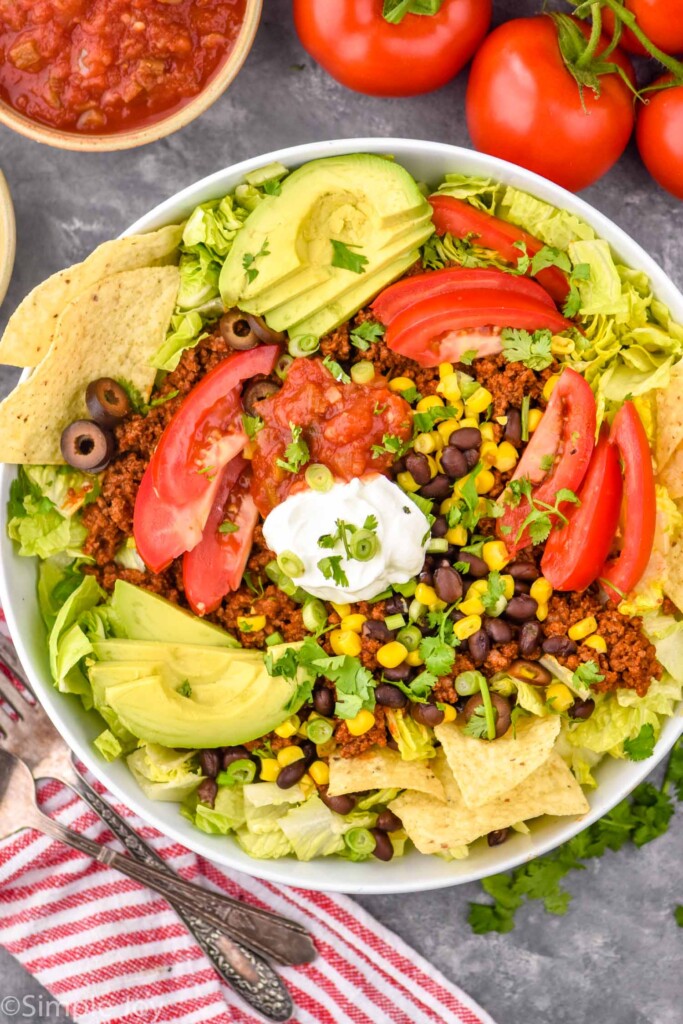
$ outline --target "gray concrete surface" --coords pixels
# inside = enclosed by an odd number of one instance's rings
[[[101,156],[78,155],[40,147],[0,128],[0,166],[8,178],[16,206],[18,230],[17,262],[9,294],[0,312],[0,328],[23,294],[50,273],[83,257],[100,241],[113,236],[157,202],[209,172],[243,158],[287,144],[354,135],[417,137],[469,145],[463,114],[465,75],[436,94],[402,101],[379,101],[348,92],[327,77],[301,50],[292,28],[288,0],[268,0],[256,44],[236,84],[207,114],[179,134],[139,151]],[[679,1024],[683,1019],[683,986],[680,973],[683,933],[673,922],[672,905],[683,901],[683,811],[666,836],[646,848],[606,856],[569,880],[575,899],[566,918],[548,917],[537,907],[521,912],[517,929],[507,936],[472,936],[466,923],[467,903],[480,895],[477,884],[423,895],[366,897],[361,903],[486,1007],[499,1024]],[[682,206],[653,185],[632,148],[613,171],[584,195],[643,244],[680,286],[683,282]],[[39,990],[9,955],[0,950],[0,999]],[[535,0],[496,0],[496,20],[536,11]],[[0,393],[5,393],[16,379],[13,371],[1,370]],[[13,1024],[21,1018],[0,1011],[0,1024]]]

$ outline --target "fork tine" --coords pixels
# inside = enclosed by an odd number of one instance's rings
[[[0,632],[0,664],[4,666],[9,676],[14,682],[19,684],[20,691],[26,690],[35,697],[24,670],[18,658],[13,643]]]
[[[5,673],[3,670],[8,668],[0,658],[0,706],[11,719],[12,715],[7,712],[12,712],[19,718],[23,718],[21,709],[23,705],[32,707],[31,702],[25,699],[21,691]]]

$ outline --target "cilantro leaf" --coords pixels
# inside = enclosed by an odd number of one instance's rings
[[[648,723],[642,726],[636,738],[624,740],[623,747],[624,752],[629,759],[633,761],[639,761],[647,759],[653,754],[655,743],[654,729],[652,724]]]
[[[367,516],[365,520],[363,525],[363,529],[369,531],[376,531],[378,527],[378,521],[376,516],[371,514],[372,515]]]
[[[371,450],[373,454],[373,458],[377,458],[385,454],[390,454],[399,458],[403,453],[407,447],[398,436],[384,433],[381,445],[372,445]]]
[[[291,422],[289,424],[292,440],[285,450],[285,459],[277,459],[276,464],[280,467],[291,473],[296,473],[310,460],[310,452],[306,441],[302,439],[302,428]]]
[[[484,703],[476,707],[463,730],[466,735],[479,739],[487,739],[488,733],[488,725]]]
[[[337,586],[348,587],[349,583],[347,575],[341,566],[342,555],[336,555],[325,558],[318,561],[317,566],[326,580],[332,579]]]
[[[588,660],[577,667],[572,676],[572,683],[578,688],[589,686],[590,688],[594,684],[603,681],[604,675],[600,673],[597,663],[593,660]]]
[[[459,362],[467,366],[471,365],[474,360],[478,354],[478,350],[474,349],[467,349],[459,358]]]
[[[551,365],[553,358],[551,351],[551,332],[547,329],[535,331],[533,334],[521,329],[505,328],[502,332],[501,338],[505,359],[509,362],[520,362],[533,370],[540,371]]]
[[[186,679],[175,689],[178,694],[187,698],[191,697],[192,693],[192,688],[188,680]]]
[[[246,273],[248,283],[252,283],[259,274],[259,270],[254,267],[254,263],[261,257],[264,257],[270,254],[268,247],[268,240],[266,237],[259,251],[255,254],[249,253],[245,253],[242,260],[242,266]]]
[[[433,637],[429,636],[423,638],[419,645],[419,652],[428,671],[438,676],[446,675],[453,666],[455,659],[455,650],[439,636]]]
[[[262,418],[258,416],[253,416],[243,413],[242,416],[242,420],[245,432],[249,439],[253,439],[258,432],[265,426],[264,422]]]
[[[415,413],[413,417],[413,424],[414,428],[417,433],[423,433],[431,431],[437,423],[456,416],[456,410],[449,404],[444,406],[435,406],[428,409],[423,412]]]
[[[220,524],[218,528],[218,534],[229,534],[233,533],[238,532],[239,528],[238,524],[228,520],[226,520]]]
[[[350,384],[351,378],[341,366],[338,362],[334,360],[328,355],[322,360],[323,364],[337,381]]]
[[[350,247],[340,240],[330,239],[333,250],[333,254],[331,265],[336,268],[345,269],[357,274],[365,273],[365,268],[369,261],[367,257],[352,251],[356,246]]]
[[[352,718],[363,708],[371,710],[375,707],[374,684],[372,673],[365,669],[357,658],[347,655],[338,656],[317,658],[310,665],[320,674],[325,676],[329,681],[335,684],[338,699],[335,708],[335,714],[341,718]]]
[[[590,280],[590,264],[583,263],[575,266],[570,276],[569,281],[570,289],[563,308],[563,313],[565,317],[570,318],[577,316],[580,311],[582,300],[578,282]]]
[[[369,321],[364,321],[350,332],[349,340],[355,347],[361,351],[366,351],[370,346],[370,344],[382,338],[385,333],[385,329],[383,325],[377,322]]]
[[[481,595],[481,600],[487,613],[491,615],[500,614],[498,606],[501,598],[505,595],[505,584],[498,570],[494,570],[489,573],[487,591]]]

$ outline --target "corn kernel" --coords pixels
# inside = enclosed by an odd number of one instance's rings
[[[377,660],[382,667],[387,668],[395,668],[404,661],[408,653],[407,648],[401,643],[397,641],[391,641],[379,648],[376,655]]]
[[[490,492],[495,485],[495,478],[490,470],[484,469],[478,473],[475,479],[475,487],[477,494],[486,494]]]
[[[302,723],[297,731],[297,735],[304,739],[308,738],[307,726],[306,722]]]
[[[550,704],[553,711],[558,712],[564,712],[574,704],[574,696],[571,691],[564,683],[557,682],[549,685],[546,690],[546,701]]]
[[[341,631],[351,631],[356,633],[360,633],[363,625],[367,618],[363,615],[359,613],[345,615],[341,621]]]
[[[430,395],[423,398],[417,403],[416,408],[417,412],[424,412],[436,407],[443,407],[445,402],[437,395]]]
[[[349,719],[346,722],[349,733],[354,736],[359,736],[368,732],[375,724],[375,717],[369,710],[363,709],[353,718]]]
[[[488,541],[483,545],[482,552],[482,557],[490,571],[502,570],[509,562],[510,558],[505,543],[502,541]]]
[[[602,636],[595,634],[588,637],[584,640],[584,644],[588,646],[599,653],[605,654],[607,651],[607,645],[605,640]]]
[[[241,632],[250,633],[256,632],[265,628],[266,624],[266,617],[263,615],[253,615],[249,616],[237,616],[237,627]]]
[[[316,792],[317,792],[317,788],[310,774],[306,773],[299,782],[299,786],[301,790],[306,798]]]
[[[426,455],[431,477],[434,478],[441,470],[440,459],[441,453],[439,450],[434,456],[430,455]]]
[[[440,363],[438,368],[440,380],[443,380],[449,376],[454,372],[453,364],[449,362]]]
[[[451,545],[463,547],[467,542],[468,536],[466,528],[462,525],[458,525],[449,529],[446,534],[446,538]]]
[[[459,426],[462,428],[468,427],[479,428],[479,423],[478,418],[470,414],[470,415],[460,420]]]
[[[406,471],[397,474],[396,480],[402,490],[413,493],[418,491],[420,487],[416,482],[410,472]],[[420,435],[429,437],[431,435]]]
[[[468,589],[466,596],[468,598],[476,596],[480,596],[488,591],[488,581],[484,579],[479,580],[475,580]]]
[[[495,422],[504,427],[507,425],[508,419],[509,418],[505,415],[495,417]]]
[[[416,667],[424,664],[424,660],[421,656],[418,649],[413,651],[410,651],[406,657],[405,662],[412,667]]]
[[[444,441],[439,433],[436,429],[429,433],[434,442],[435,447],[435,451],[440,451],[444,446]]]
[[[415,451],[421,454],[430,454],[437,450],[437,446],[433,434],[430,432],[418,434],[413,445]],[[397,479],[401,476],[405,474],[399,474]]]
[[[330,642],[332,649],[336,655],[347,655],[353,657],[357,657],[361,650],[361,641],[358,633],[351,630],[339,629],[330,633]]]
[[[528,421],[528,430],[531,435],[538,427],[544,414],[540,409],[534,408],[529,410]]]
[[[450,510],[457,504],[456,500],[452,497],[445,499],[441,502],[439,510],[442,515],[447,515]]]
[[[580,620],[572,625],[568,630],[568,634],[569,638],[575,641],[581,641],[597,630],[597,622],[594,616],[591,615]]]
[[[542,622],[546,620],[548,616],[549,609],[547,604],[540,604],[537,609],[536,616],[537,620]]]
[[[317,785],[322,786],[329,784],[329,767],[325,762],[318,760],[312,763],[309,768],[309,774]]]
[[[414,381],[407,377],[397,377],[388,382],[388,387],[390,391],[399,393],[408,390],[414,386]]]
[[[493,424],[490,422],[485,422],[479,426],[482,437],[485,441],[495,441],[495,434]]]
[[[415,593],[415,598],[421,603],[427,606],[429,606],[438,600],[438,596],[432,587],[424,583],[419,583],[416,588]]]
[[[465,407],[468,414],[480,414],[486,411],[493,400],[493,396],[489,390],[483,387],[479,387],[465,402]]]
[[[293,746],[284,747],[279,750],[276,755],[277,762],[281,768],[290,765],[304,757],[304,753],[300,746],[291,745]]]
[[[278,761],[274,758],[267,758],[260,761],[260,780],[268,782],[275,782],[279,774],[280,768]]]
[[[547,604],[553,592],[552,584],[542,576],[532,582],[530,589],[530,596],[540,604]]]
[[[504,441],[498,446],[496,459],[494,465],[501,472],[507,472],[513,469],[517,462],[518,458],[518,453],[510,442]]]
[[[461,426],[458,420],[453,418],[451,419],[445,420],[437,425],[436,429],[444,444],[447,444],[452,433]]]
[[[339,617],[342,619],[350,613],[351,609],[351,605],[347,603],[339,603],[331,602],[332,607]]]
[[[442,709],[444,716],[444,722],[451,722],[456,720],[457,714],[455,708],[451,705],[445,705]]]
[[[505,574],[500,577],[505,587],[504,594],[506,600],[511,600],[514,595],[514,590],[515,582],[513,577],[509,574]]]
[[[479,614],[471,614],[455,623],[453,627],[453,634],[462,642],[481,629],[482,621]]]
[[[542,394],[547,403],[549,401],[552,393],[559,380],[559,374],[554,374],[549,377],[543,387]]]
[[[494,465],[496,461],[498,452],[498,447],[493,440],[484,440],[480,449],[479,459],[484,465],[489,466]]]
[[[289,738],[296,734],[301,723],[298,715],[294,715],[273,730],[278,737],[285,738]]]
[[[449,402],[456,401],[461,398],[461,393],[458,378],[456,373],[452,373],[442,378],[437,388],[438,392],[446,397]]]
[[[474,596],[465,600],[458,606],[458,610],[467,616],[473,616],[475,617],[483,615],[485,611],[485,607],[480,597],[478,596]]]
[[[336,740],[332,737],[324,743],[316,745],[316,753],[319,758],[328,757],[334,753],[337,745]]]

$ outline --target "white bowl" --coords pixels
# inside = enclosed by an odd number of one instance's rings
[[[273,881],[311,889],[355,893],[411,892],[470,882],[510,869],[565,842],[620,802],[660,761],[683,731],[683,710],[665,722],[654,757],[642,762],[607,760],[596,772],[600,785],[588,798],[592,808],[584,818],[540,819],[529,836],[515,835],[501,847],[489,848],[480,843],[467,860],[449,863],[414,852],[387,864],[372,860],[358,864],[330,857],[305,863],[290,859],[266,861],[250,859],[230,838],[204,835],[182,819],[175,804],[156,803],[145,798],[122,761],[106,764],[98,758],[91,742],[101,729],[101,720],[93,713],[85,713],[77,698],[57,693],[51,682],[43,627],[36,599],[36,568],[33,560],[17,556],[3,526],[0,532],[0,598],[20,657],[31,682],[53,722],[82,761],[115,796],[161,832],[220,865]],[[620,229],[584,201],[544,179],[512,164],[458,147],[415,140],[387,139],[353,139],[302,145],[259,156],[213,174],[168,199],[130,227],[126,234],[148,231],[184,219],[197,204],[221,196],[233,189],[248,172],[278,159],[291,169],[314,158],[361,151],[392,155],[418,178],[435,186],[448,171],[488,176],[528,191],[585,219],[610,243],[623,262],[648,273],[657,296],[669,306],[675,319],[683,323],[683,297],[651,257]],[[0,470],[0,519],[4,520],[10,482],[15,472],[11,465]]]

